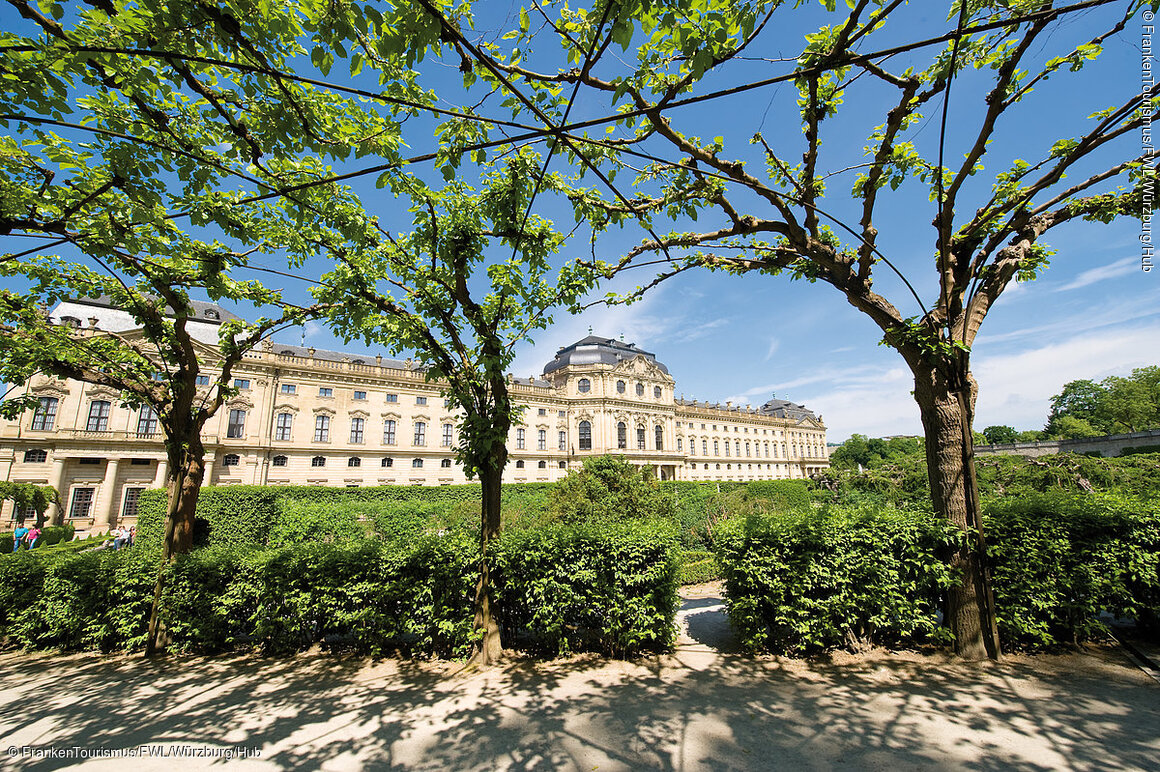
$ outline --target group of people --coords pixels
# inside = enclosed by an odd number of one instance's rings
[[[124,547],[131,547],[135,541],[136,529],[136,525],[124,528],[114,528],[108,533],[113,541],[103,543],[101,547],[105,548],[120,549]]]
[[[19,550],[22,546],[26,549],[30,550],[34,548],[42,533],[41,529],[34,525],[30,528],[19,523],[15,528],[13,534],[14,540],[12,552]]]

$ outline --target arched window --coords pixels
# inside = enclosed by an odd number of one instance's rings
[[[453,425],[449,423],[444,423],[442,426],[442,436],[441,445],[444,447],[450,447],[453,443]]]
[[[273,456],[272,465],[278,467],[283,467],[287,466],[288,461],[288,457],[284,455]]]
[[[204,312],[204,318],[218,320],[220,319],[220,315],[218,311],[213,309],[206,309]]]
[[[515,466],[518,469],[523,469],[525,466],[525,462],[522,460],[517,460]]]
[[[76,329],[80,328],[81,324],[81,319],[69,316],[66,316],[61,318],[61,324],[64,326]]]
[[[591,423],[587,421],[581,421],[578,426],[579,444],[579,450],[591,450],[592,446]]]
[[[538,462],[538,468],[541,469],[546,469],[547,465],[546,461],[542,460]]]
[[[23,458],[24,463],[44,463],[47,459],[47,452],[43,449],[31,449],[25,451]]]
[[[416,421],[414,425],[414,429],[413,446],[421,446],[425,445],[425,430],[426,426],[425,422],[420,421]]]
[[[646,431],[644,426],[638,425],[637,430],[636,428],[637,449],[644,450],[646,446]]]
[[[645,388],[643,384],[638,382],[635,387],[636,395],[639,397],[643,397],[645,392]]]
[[[423,459],[419,458],[415,458],[412,462],[412,468],[423,468]]]
[[[618,449],[626,449],[627,445],[627,428],[625,422],[618,422],[617,427],[617,445]]]
[[[660,399],[662,396],[662,389],[658,386],[654,386],[653,393],[655,399]]]
[[[348,460],[348,467],[361,467],[361,457],[350,457]]]
[[[96,400],[90,403],[90,409],[86,426],[87,431],[107,431],[111,405],[110,401],[100,400]]]
[[[525,429],[519,427],[516,431],[516,448],[521,450],[525,449]]]
[[[58,404],[58,399],[54,397],[39,397],[39,403],[32,417],[31,429],[39,431],[51,431],[54,427]]]
[[[363,444],[364,440],[364,435],[365,419],[358,417],[351,418],[350,439],[350,444]]]
[[[583,378],[578,381],[578,391],[581,393],[586,393],[590,392],[591,388],[590,380],[586,378]]]
[[[678,437],[677,440],[677,451],[679,452],[683,450],[683,442],[682,438]],[[691,442],[691,446],[692,448],[692,444]]]
[[[393,467],[393,458],[390,457],[382,458],[381,465],[384,468]]]
[[[617,380],[616,383],[616,390],[618,394],[624,394],[626,390],[626,383],[622,380]]]
[[[316,415],[316,425],[314,435],[314,442],[329,442],[329,428],[330,420],[329,416],[323,415]]]
[[[324,467],[326,463],[326,458],[322,456],[316,456],[311,459],[311,467]]]
[[[394,445],[396,441],[396,422],[391,419],[384,419],[383,438],[383,445]]]
[[[663,427],[659,425],[654,426],[655,444],[655,449],[659,451],[663,449]]]
[[[227,467],[238,466],[240,463],[240,456],[237,454],[226,454],[223,459],[223,466]]]
[[[449,468],[452,466],[452,462],[450,458],[446,458],[441,460],[441,468]]]

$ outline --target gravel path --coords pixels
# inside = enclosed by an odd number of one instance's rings
[[[287,770],[636,770],[1155,770],[1160,756],[1160,686],[1114,647],[1064,656],[1008,657],[1001,663],[970,665],[913,653],[844,655],[809,661],[718,652],[733,645],[712,588],[688,593],[681,614],[681,641],[673,655],[623,662],[587,656],[549,662],[516,659],[484,672],[445,662],[370,661],[309,652],[287,660],[237,656],[146,661],[136,657],[0,655],[0,769],[45,770],[77,766],[94,770],[202,769]],[[95,759],[95,749],[135,755]]]

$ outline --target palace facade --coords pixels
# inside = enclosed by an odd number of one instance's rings
[[[206,485],[321,485],[328,486],[443,485],[469,483],[454,457],[458,419],[436,383],[429,383],[416,363],[266,342],[250,353],[234,370],[235,393],[205,428]],[[539,378],[511,378],[511,392],[525,412],[508,439],[510,457],[505,483],[557,481],[590,457],[610,452],[655,469],[661,480],[740,481],[806,477],[828,467],[825,428],[821,418],[799,404],[774,399],[759,407],[689,401],[676,397],[674,378],[654,354],[617,340],[591,336],[559,350]],[[54,486],[63,504],[48,515],[74,524],[79,531],[98,531],[136,521],[137,500],[144,489],[163,486],[167,464],[157,420],[151,410],[122,408],[115,390],[84,383],[36,376],[25,388],[40,404],[17,421],[0,421],[0,479]],[[132,318],[98,299],[63,303],[52,313],[57,322],[90,331],[107,330],[132,336]],[[219,306],[198,303],[199,322],[191,325],[205,362],[214,362],[218,325],[234,316]],[[12,502],[4,502],[0,527],[13,520]]]

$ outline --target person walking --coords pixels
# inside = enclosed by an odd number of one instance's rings
[[[15,553],[20,547],[21,543],[30,530],[21,523],[14,528],[13,537],[14,540],[12,552]]]
[[[38,539],[42,533],[41,529],[34,525],[28,532],[26,536],[27,545],[26,549],[30,550],[34,548]]]

